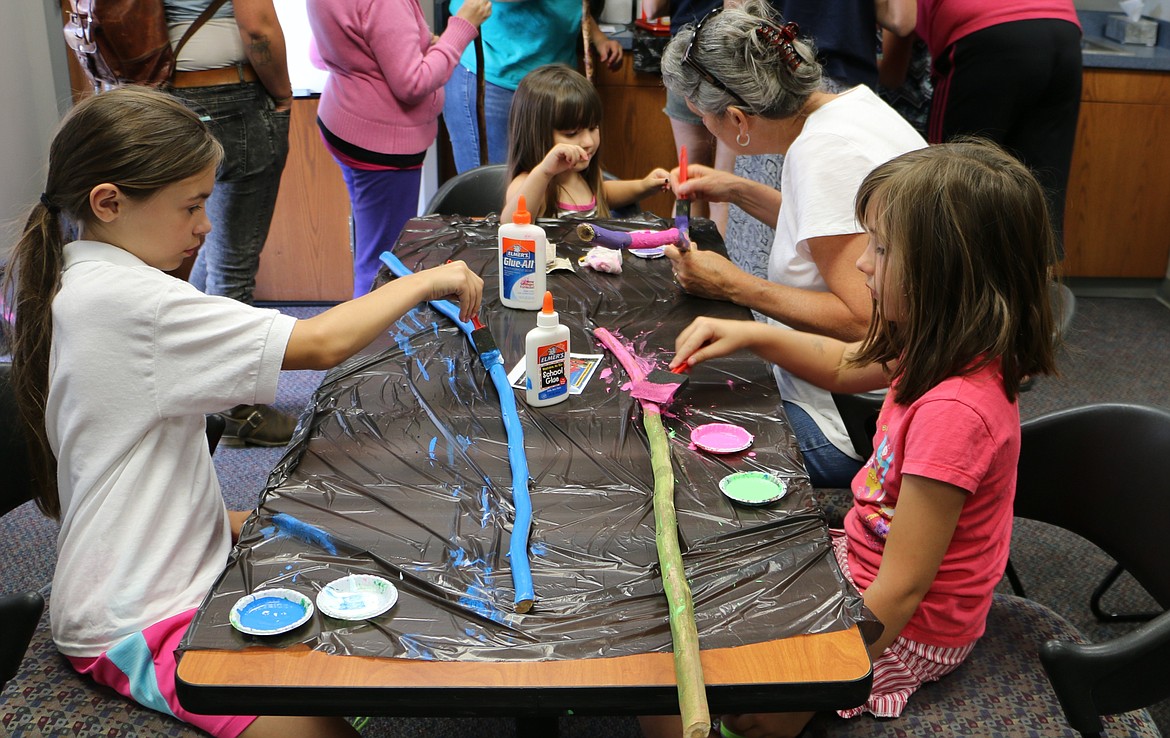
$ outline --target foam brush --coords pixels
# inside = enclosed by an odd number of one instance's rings
[[[643,379],[632,383],[631,394],[634,398],[647,401],[659,405],[667,405],[672,401],[675,394],[688,382],[689,378],[685,372],[690,367],[685,363],[669,371],[657,368],[648,373]]]
[[[679,197],[676,201],[674,211],[675,225],[679,233],[679,241],[678,248],[685,251],[690,245],[689,233],[690,201],[685,197]],[[679,185],[684,184],[687,180],[688,160],[686,147],[681,145],[679,160]]]
[[[471,340],[484,366],[490,370],[494,364],[503,364],[503,358],[495,341],[489,330],[482,322],[478,316],[472,316],[473,330],[471,334]]]

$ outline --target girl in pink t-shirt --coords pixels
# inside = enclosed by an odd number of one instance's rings
[[[1020,432],[1016,399],[1023,377],[1054,372],[1054,324],[1047,283],[1055,243],[1042,190],[1029,170],[999,148],[984,142],[963,142],[910,152],[881,165],[868,175],[857,193],[856,212],[868,235],[867,249],[857,263],[874,298],[874,317],[867,338],[856,344],[753,322],[698,318],[678,336],[674,366],[697,363],[746,349],[823,388],[847,394],[891,387],[879,417],[873,455],[852,482],[854,504],[833,544],[840,564],[885,630],[869,648],[874,664],[873,690],[866,705],[840,713],[847,718],[865,711],[881,717],[896,717],[917,687],[957,668],[982,633],[995,585],[1002,576],[1008,556]],[[724,715],[724,731],[754,736],[798,735],[812,713]]]

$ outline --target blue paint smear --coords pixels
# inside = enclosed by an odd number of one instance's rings
[[[435,450],[437,443],[437,437],[432,437],[430,442],[428,451],[430,459],[434,460],[435,456]]]
[[[279,513],[273,516],[273,522],[282,533],[323,549],[333,555],[337,555],[337,549],[332,537],[327,531],[302,521],[286,513]]]
[[[509,550],[516,604],[535,601],[527,548],[532,522],[532,506],[528,488],[529,472],[524,446],[522,426],[519,419],[514,395],[501,359],[498,364],[481,358],[490,374],[500,399],[502,417],[507,435],[512,473],[512,493],[515,516]],[[434,309],[452,320],[469,339],[473,330],[471,322],[459,320],[459,308],[447,300],[434,300],[429,303]],[[393,253],[386,251],[378,258],[397,276],[406,276],[413,272]]]
[[[418,368],[424,380],[429,380],[429,375],[424,365],[420,359],[416,358],[415,361]]]
[[[548,553],[546,545],[541,542],[533,542],[529,548],[531,555],[541,557],[539,556],[544,556]]]

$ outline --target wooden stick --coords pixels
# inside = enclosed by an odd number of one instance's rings
[[[582,0],[582,31],[584,51],[584,64],[585,76],[587,80],[592,81],[593,75],[593,62],[591,54],[591,16],[589,4],[589,0]]]
[[[706,697],[692,597],[682,561],[677,529],[677,516],[674,501],[675,482],[669,446],[658,405],[640,399],[644,424],[649,442],[654,480],[653,504],[655,515],[656,544],[671,628],[679,703],[683,726],[683,738],[706,738],[710,731],[710,714]],[[644,373],[634,357],[614,334],[603,328],[596,328],[593,335],[612,352],[634,382],[644,380]]]

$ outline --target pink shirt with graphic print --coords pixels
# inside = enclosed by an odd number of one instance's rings
[[[972,375],[946,379],[909,406],[895,404],[896,382],[888,395],[879,416],[873,455],[853,480],[854,505],[845,518],[850,568],[858,588],[864,592],[877,576],[889,526],[895,514],[903,475],[910,474],[953,484],[969,493],[951,541],[932,586],[900,635],[917,642],[942,647],[958,647],[974,642],[983,632],[994,589],[1002,577],[1008,559],[1020,438],[1019,405],[1006,399],[997,361]]]

